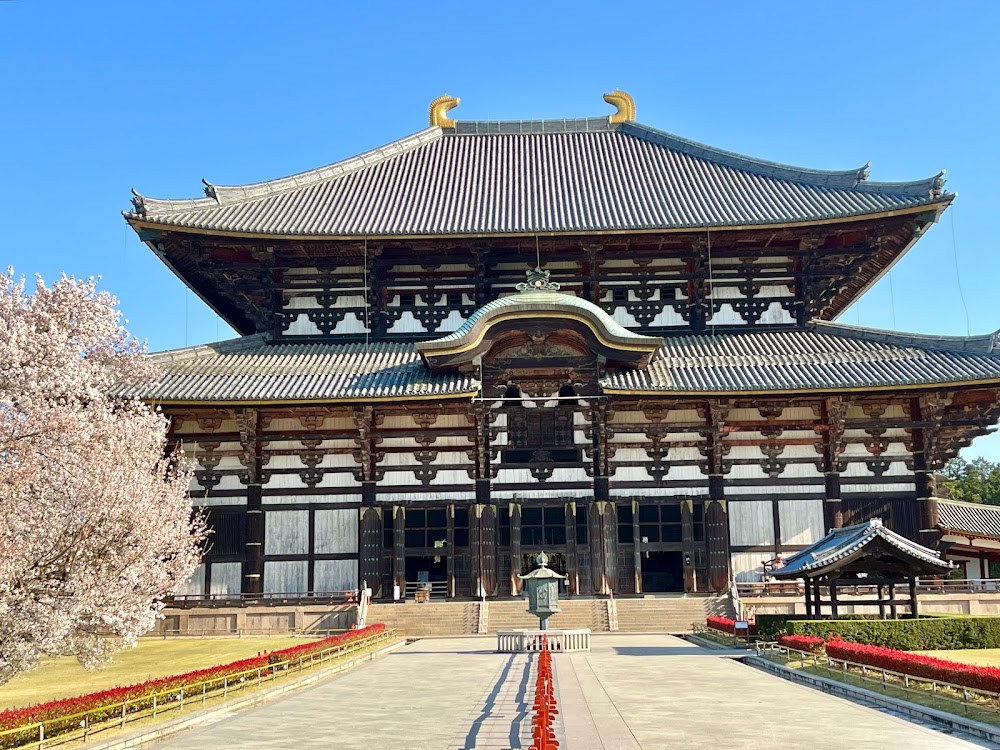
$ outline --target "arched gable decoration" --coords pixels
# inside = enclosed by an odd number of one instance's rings
[[[527,272],[527,281],[517,285],[519,293],[493,301],[476,310],[460,328],[447,336],[416,344],[416,349],[428,366],[435,370],[468,369],[476,358],[488,352],[501,335],[514,331],[536,332],[569,330],[585,339],[590,350],[610,363],[623,367],[645,369],[663,343],[662,338],[642,335],[628,330],[616,322],[603,309],[588,301],[559,291],[559,285],[549,280],[549,272],[537,268]]]

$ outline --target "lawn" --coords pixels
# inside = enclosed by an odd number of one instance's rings
[[[284,635],[283,637],[148,640],[141,641],[137,648],[124,651],[115,656],[114,661],[103,670],[88,672],[72,656],[44,660],[38,670],[18,676],[0,688],[0,710],[16,706],[23,706],[54,699],[79,695],[116,686],[136,683],[151,678],[172,675],[221,664],[256,655],[260,651],[271,651],[302,643],[306,639]]]
[[[983,666],[1000,667],[1000,649],[964,649],[958,650],[924,651],[918,653],[952,661]]]

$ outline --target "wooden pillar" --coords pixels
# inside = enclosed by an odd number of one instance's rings
[[[511,552],[510,569],[510,591],[512,596],[519,596],[521,592],[521,581],[518,577],[521,573],[521,505],[515,502],[510,504],[510,522],[511,526],[510,533]]]
[[[812,615],[812,610],[813,602],[811,580],[812,579],[806,578],[804,583],[805,603],[805,610],[806,618],[809,619]]]
[[[258,439],[261,429],[259,414],[255,408],[237,409],[235,416],[240,434],[241,453],[240,460],[244,468],[244,477],[247,490],[247,530],[243,588],[244,593],[252,597],[262,596],[263,590],[265,527],[264,514],[262,508],[262,485],[260,472],[262,453],[262,447]]]
[[[919,610],[917,593],[916,588],[916,576],[912,574],[909,578],[909,589],[911,618],[915,619],[919,617]]]
[[[603,543],[603,572],[604,576],[603,589],[601,593],[610,595],[616,591],[617,587],[618,564],[617,555],[617,508],[615,502],[600,503],[603,507],[601,515],[602,519]]]
[[[705,445],[702,449],[706,459],[701,468],[708,478],[708,500],[705,510],[706,532],[710,591],[721,592],[728,590],[730,576],[730,561],[728,515],[724,495],[725,454],[727,450],[724,444],[724,424],[730,408],[728,402],[710,399],[701,410],[705,423]]]
[[[393,576],[394,584],[399,586],[401,595],[405,597],[406,572],[405,567],[405,506],[396,505],[392,507],[393,519],[393,538],[394,542],[393,557]]]
[[[372,590],[374,598],[385,595],[381,590],[382,580],[380,569],[381,560],[383,555],[383,513],[382,509],[371,504],[364,503],[365,488],[363,485],[363,505],[359,511],[359,538],[358,542],[359,558],[359,585],[365,581]],[[374,482],[371,489],[374,490]],[[369,494],[374,495],[373,491]]]
[[[829,581],[830,595],[831,617],[832,620],[838,620],[838,602],[837,579],[831,578]]]
[[[590,552],[590,564],[591,594],[603,594],[603,578],[604,574],[603,559],[603,528],[600,508],[598,502],[590,502],[587,506],[588,539]]]
[[[566,565],[566,570],[568,589],[568,594],[579,595],[579,576],[576,543],[576,506],[575,499],[565,502]]]
[[[682,540],[683,548],[682,552],[683,566],[684,590],[689,593],[697,591],[697,579],[695,567],[693,513],[693,499],[685,499],[680,502],[682,530]]]
[[[879,612],[880,619],[885,619],[885,612],[884,589],[883,585],[879,584],[877,587],[877,596],[878,600]]]
[[[832,397],[824,400],[822,407],[825,430],[823,441],[823,468],[825,479],[824,517],[826,529],[842,528],[844,523],[840,473],[843,469],[841,458],[848,406],[847,402],[838,397]]]
[[[454,504],[449,503],[446,507],[446,545],[445,549],[446,557],[446,568],[448,597],[454,598],[456,594],[455,555],[454,532],[454,512],[455,508]]]
[[[895,583],[890,583],[888,587],[888,594],[890,613],[890,617],[894,620],[898,619],[897,603],[895,597]]]
[[[934,474],[935,464],[939,465],[939,451],[936,447],[941,423],[951,399],[935,393],[911,400],[910,406],[911,418],[915,421],[929,422],[929,426],[913,430],[913,462],[918,510],[918,518],[921,543],[927,546],[934,546],[939,538],[936,529],[938,518],[936,480]]]
[[[644,550],[641,539],[639,524],[639,501],[631,500],[633,527],[633,562],[634,584],[633,592],[637,593],[642,593],[642,559]]]
[[[480,510],[479,523],[480,536],[481,584],[481,596],[494,596],[497,592],[497,506],[491,504],[477,505]]]

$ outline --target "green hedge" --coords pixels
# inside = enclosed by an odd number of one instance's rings
[[[1000,617],[978,617],[974,616],[952,617],[935,616],[913,620],[785,620],[788,634],[826,637],[833,633],[848,641],[901,650],[932,650],[1000,648]]]
[[[793,630],[789,630],[788,623],[792,621],[804,621],[808,619],[805,615],[777,614],[757,614],[755,620],[760,636],[775,637],[786,634],[792,634]],[[879,619],[877,615],[869,614],[848,614],[842,616],[840,621],[847,620],[860,620]]]

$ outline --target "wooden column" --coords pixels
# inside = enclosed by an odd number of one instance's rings
[[[897,605],[895,597],[895,584],[891,582],[888,586],[888,595],[890,615],[891,619],[895,620],[898,619],[898,614]]]
[[[933,471],[942,463],[937,446],[941,423],[950,400],[946,395],[930,394],[911,400],[910,410],[913,420],[928,423],[928,426],[913,430],[913,462],[919,519],[920,541],[927,546],[934,546],[937,541],[938,535],[935,530],[938,521],[936,480]]]
[[[919,610],[917,593],[916,588],[916,576],[911,575],[909,579],[909,590],[910,602],[911,616],[915,619],[919,617]]]
[[[702,450],[706,460],[702,465],[702,471],[708,475],[708,502],[705,509],[706,540],[709,574],[709,586],[711,591],[720,592],[727,590],[730,576],[730,562],[728,516],[724,492],[724,476],[726,469],[724,458],[727,451],[723,437],[724,423],[729,410],[728,404],[720,401],[709,401],[701,411],[706,422],[705,431],[705,445]]]
[[[258,438],[261,430],[259,414],[256,409],[246,408],[236,410],[236,419],[240,435],[241,452],[240,460],[244,468],[243,479],[247,489],[247,531],[243,586],[244,593],[250,596],[260,596],[263,592],[265,526],[262,507],[261,456],[262,447]]]
[[[594,487],[594,502],[591,506],[591,530],[596,533],[590,537],[592,576],[595,594],[609,595],[616,589],[617,567],[617,524],[616,507],[609,497],[609,453],[607,424],[612,414],[606,401],[595,399],[590,402],[590,435],[592,442],[593,463],[592,468]]]
[[[521,588],[521,581],[518,577],[521,573],[521,505],[515,502],[510,504],[510,547],[511,551],[510,570],[510,591],[512,596],[520,596]]]
[[[446,545],[445,549],[446,557],[446,568],[448,596],[453,599],[456,595],[455,555],[454,532],[454,504],[449,504],[445,507],[446,513]]]
[[[617,508],[615,502],[608,502],[597,505],[603,505],[601,516],[602,520],[603,570],[603,577],[602,594],[610,595],[616,591],[617,587],[618,562],[617,555]]]
[[[684,590],[689,593],[697,591],[697,579],[695,565],[694,536],[693,527],[693,499],[684,499],[680,504],[682,528]]]
[[[497,506],[492,504],[475,506],[481,509],[479,518],[480,524],[481,593],[478,595],[485,596],[495,596],[497,587]]]
[[[573,595],[579,595],[579,579],[576,537],[576,504],[575,499],[565,502],[566,565],[568,592]]]
[[[845,429],[848,406],[847,402],[838,397],[832,397],[824,400],[822,407],[822,419],[825,430],[822,443],[823,456],[822,465],[825,481],[824,517],[826,529],[842,528],[844,520],[842,505],[840,474],[847,467],[840,458],[844,447],[843,438]]]
[[[359,511],[359,551],[360,555],[359,574],[359,587],[365,582],[371,588],[373,597],[382,597],[381,587],[382,581],[380,571],[380,564],[382,556],[383,536],[383,521],[381,508],[363,506]]]
[[[811,580],[806,577],[804,586],[805,598],[805,613],[808,620],[812,615],[813,600],[812,593]]]
[[[642,559],[644,549],[642,545],[639,524],[639,502],[635,500],[631,501],[633,528],[633,557],[634,593],[642,593]]]
[[[829,579],[831,615],[831,619],[835,620],[838,619],[838,598],[837,583],[836,579]]]
[[[393,556],[393,578],[394,584],[400,587],[401,596],[405,596],[405,573],[405,506],[396,505],[392,507],[393,519],[393,539],[394,543]]]

